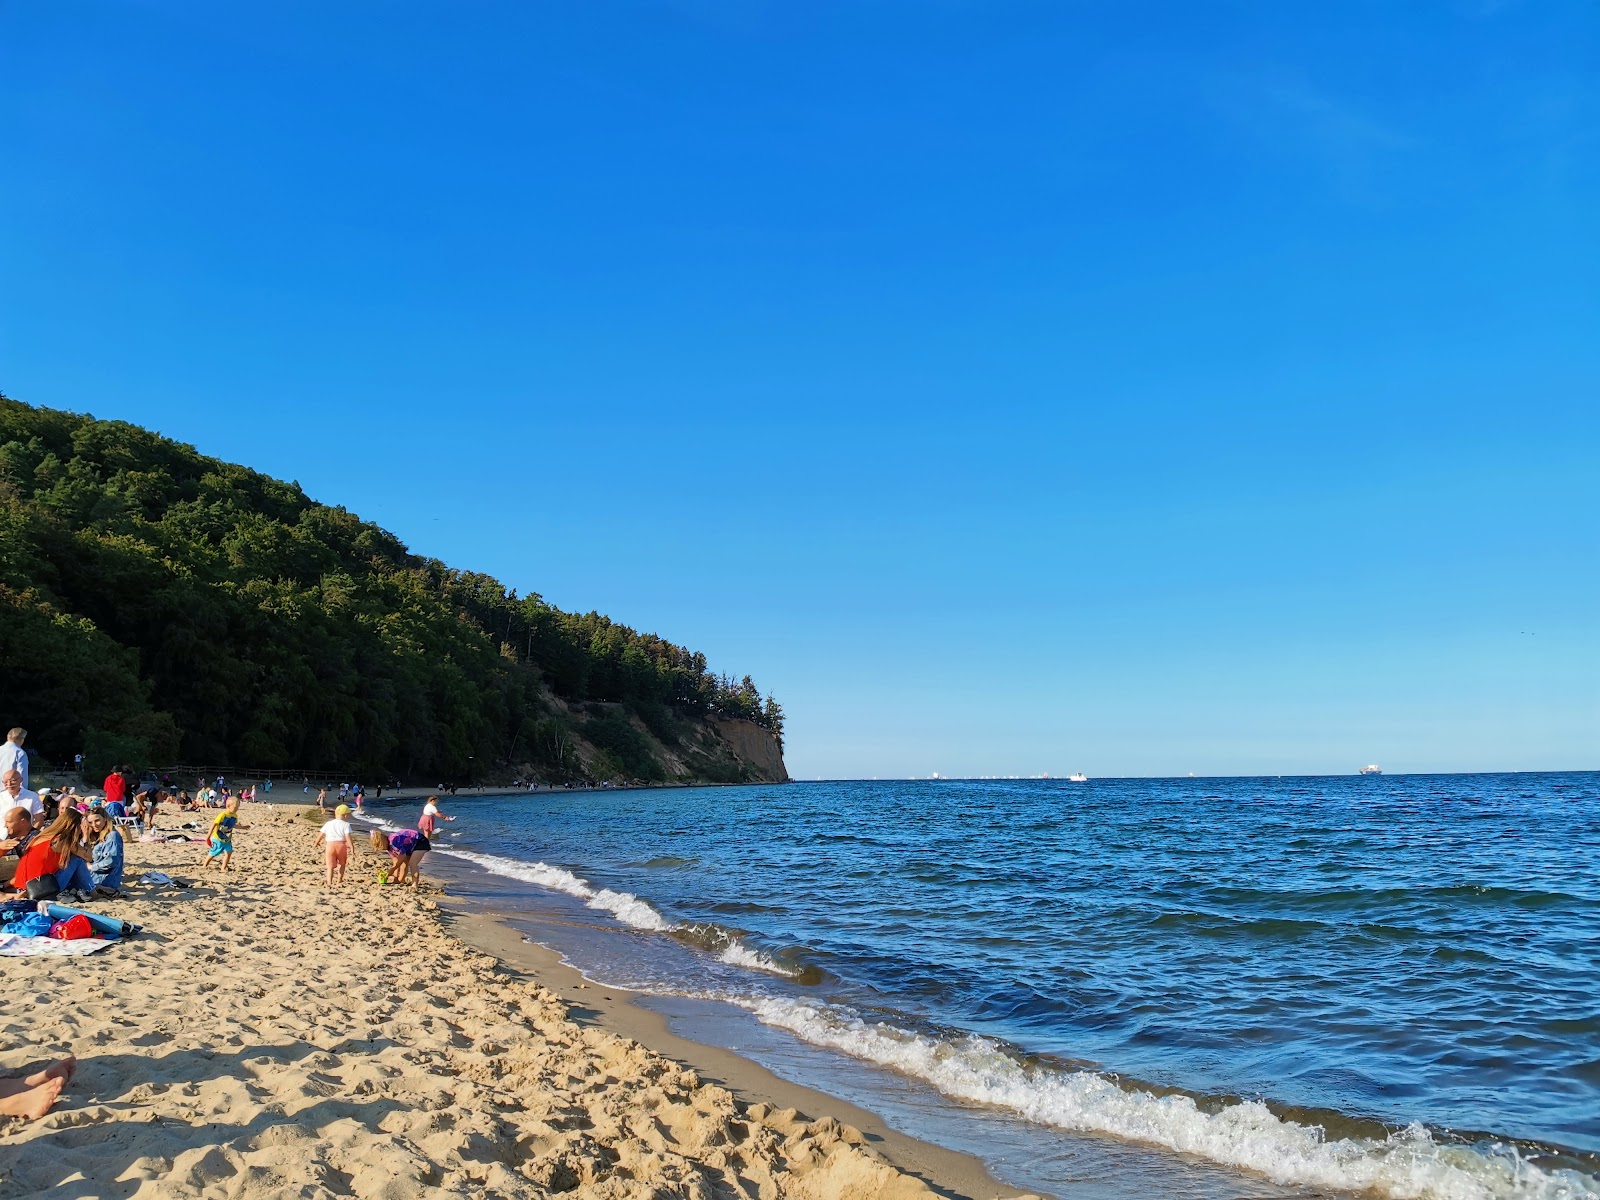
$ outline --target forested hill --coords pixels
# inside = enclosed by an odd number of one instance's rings
[[[0,729],[24,724],[34,752],[59,761],[84,748],[95,767],[115,760],[337,771],[430,783],[531,775],[550,781],[605,779],[732,781],[782,778],[782,709],[747,677],[737,682],[710,673],[705,656],[591,613],[563,613],[535,595],[519,596],[492,578],[412,555],[396,537],[340,508],[315,503],[300,489],[129,424],[34,407],[0,396]]]

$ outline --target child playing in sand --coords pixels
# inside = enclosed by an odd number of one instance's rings
[[[350,810],[346,804],[339,804],[335,810],[335,817],[321,827],[315,845],[325,847],[326,886],[334,886],[336,872],[338,884],[343,884],[350,851],[352,830],[347,820]]]
[[[420,862],[431,848],[428,838],[418,830],[400,830],[389,836],[378,830],[372,830],[371,841],[375,851],[388,854],[392,860],[386,882],[417,887],[420,879]]]
[[[210,847],[204,868],[209,868],[220,856],[222,871],[231,870],[231,857],[233,850],[232,838],[236,829],[248,829],[250,826],[240,823],[238,816],[240,802],[236,796],[229,796],[224,808],[213,821],[210,830]]]

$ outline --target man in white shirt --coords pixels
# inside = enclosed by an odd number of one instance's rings
[[[14,807],[22,807],[28,811],[31,821],[36,825],[43,819],[44,805],[37,793],[30,791],[23,786],[23,777],[18,770],[11,768],[0,773],[0,820],[3,820],[5,812]]]
[[[21,727],[15,727],[9,730],[5,743],[0,746],[0,773],[15,769],[20,773],[22,780],[21,786],[26,790],[29,779],[29,759],[23,745],[27,737],[27,730]]]

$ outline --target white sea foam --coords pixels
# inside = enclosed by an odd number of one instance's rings
[[[595,896],[595,892],[586,882],[569,871],[541,862],[532,862],[461,850],[446,849],[438,851],[449,856],[467,860],[493,873],[585,899]]]
[[[631,927],[652,932],[670,932],[677,927],[646,901],[629,892],[594,887],[572,872],[541,862],[532,862],[463,850],[445,849],[438,852],[469,861],[493,873],[564,893],[584,900],[588,907],[607,912],[620,922]],[[790,977],[797,973],[734,939],[719,952],[719,960],[728,964]]]
[[[648,902],[629,892],[594,887],[573,872],[538,861],[529,861],[459,849],[435,846],[435,852],[468,861],[492,873],[564,893],[584,900],[588,907],[607,912],[620,922],[631,927],[652,932],[670,932],[676,927]],[[793,978],[796,972],[735,939],[719,951],[718,958],[727,964]],[[405,827],[375,816],[365,816],[368,823],[393,833]]]
[[[628,892],[596,888],[570,871],[538,861],[531,862],[463,850],[447,849],[439,852],[469,861],[493,873],[564,893],[584,900],[588,907],[607,912],[624,924],[648,931],[667,931],[671,926],[661,914],[645,901]]]
[[[669,929],[670,925],[661,914],[650,905],[633,894],[609,889],[600,889],[587,902],[590,907],[609,912],[620,921],[635,928],[663,932]]]
[[[725,963],[749,969],[767,972],[789,978],[797,977],[797,971],[751,948],[738,939],[734,939],[719,952],[718,959]]]
[[[1004,1107],[1036,1123],[1068,1130],[1106,1134],[1200,1156],[1222,1165],[1253,1171],[1283,1185],[1372,1192],[1402,1200],[1600,1200],[1600,1183],[1571,1171],[1545,1171],[1516,1157],[1437,1142],[1418,1124],[1384,1140],[1326,1138],[1321,1129],[1279,1119],[1259,1102],[1232,1103],[1215,1114],[1201,1111],[1190,1097],[1127,1090],[1096,1074],[1023,1065],[992,1040],[972,1035],[947,1041],[867,1020],[836,1006],[781,997],[731,998],[765,1023],[791,1031],[807,1041],[922,1078],[949,1097]]]

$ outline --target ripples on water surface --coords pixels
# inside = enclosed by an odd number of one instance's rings
[[[1042,1124],[1109,1134],[1183,1150],[1297,1185],[1437,1196],[1600,1196],[1600,871],[1600,774],[1191,780],[848,782],[757,788],[551,794],[461,801],[458,845],[492,869],[571,895],[634,927],[697,946],[700,962],[687,970],[682,955],[617,963],[612,982],[667,992],[719,995],[812,1042],[905,1070],[962,1099],[992,1102]]]

